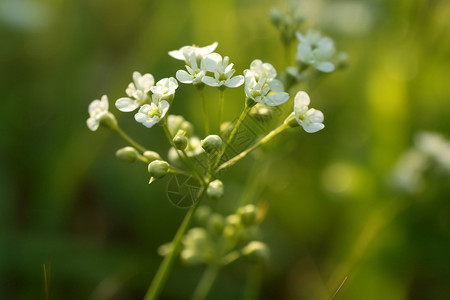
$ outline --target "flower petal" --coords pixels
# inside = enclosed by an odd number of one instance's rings
[[[140,123],[141,123],[145,122],[148,118],[148,115],[141,112],[139,112],[135,114],[135,120]]]
[[[207,85],[209,86],[216,87],[220,86],[216,79],[209,76],[205,76],[202,78],[202,82]]]
[[[289,100],[289,94],[285,92],[280,92],[282,93],[279,93],[262,98],[260,102],[267,105],[272,106],[277,106],[284,103]]]
[[[240,75],[233,77],[229,79],[225,82],[225,86],[232,88],[238,87],[242,85],[244,82],[244,76]]]
[[[298,111],[301,111],[303,107],[308,106],[310,103],[310,98],[308,94],[307,93],[303,91],[299,91],[296,95],[294,99],[294,111],[296,107]]]
[[[314,133],[318,131],[319,131],[325,127],[325,125],[321,123],[313,123],[309,125],[302,124],[302,126],[306,132],[310,133]]]
[[[92,131],[96,131],[97,130],[99,126],[99,122],[97,121],[95,117],[92,117],[87,119],[87,124],[88,128]]]
[[[169,51],[168,54],[172,57],[179,60],[185,60],[184,56],[182,52],[183,51],[177,50],[172,50],[174,51]]]
[[[334,65],[330,62],[319,62],[321,63],[317,63],[315,66],[316,69],[323,72],[331,72],[335,70],[335,69]]]
[[[183,82],[181,83],[189,84],[193,82],[192,76],[190,74],[183,70],[178,70],[176,73],[176,77],[178,81]]]
[[[217,53],[212,53],[208,55],[207,55],[202,62],[203,64],[203,65],[207,71],[212,72],[216,71],[219,67],[221,65],[222,59],[221,55]]]
[[[117,109],[123,112],[130,112],[134,110],[139,107],[139,105],[137,101],[126,97],[122,97],[124,98],[119,98],[115,103],[115,107],[116,105]]]
[[[214,51],[217,47],[218,46],[218,42],[214,42],[213,44],[203,47],[197,49],[197,53],[201,55],[205,55],[210,53]]]
[[[284,91],[284,87],[282,82],[280,80],[274,79],[269,82],[270,89],[273,91],[279,92],[283,92]]]

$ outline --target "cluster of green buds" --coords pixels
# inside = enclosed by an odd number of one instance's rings
[[[183,248],[180,256],[183,262],[189,265],[208,264],[206,265],[222,266],[226,265],[242,257],[248,261],[254,263],[261,263],[267,261],[269,254],[269,250],[266,244],[258,240],[260,235],[258,226],[262,220],[263,217],[255,205],[250,204],[238,208],[235,213],[226,216],[213,212],[210,207],[206,206],[199,207],[196,212],[195,217],[198,227],[191,228],[183,238]]]

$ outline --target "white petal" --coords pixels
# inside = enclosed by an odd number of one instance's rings
[[[89,114],[90,114],[99,108],[101,108],[102,105],[100,100],[96,100],[92,101],[89,105],[88,110]]]
[[[251,62],[250,66],[250,70],[253,72],[258,72],[262,69],[262,65],[263,65],[262,61],[258,59],[255,59],[255,60]]]
[[[96,131],[97,130],[99,126],[99,122],[97,121],[95,117],[92,117],[87,119],[87,124],[88,128],[92,131]]]
[[[155,82],[153,75],[152,75],[148,73],[144,75],[139,79],[139,82],[141,86],[142,87],[144,92],[147,93],[154,84]]]
[[[170,77],[168,80],[168,86],[170,90],[174,90],[178,88],[178,84],[177,80],[173,77]]]
[[[203,65],[207,71],[212,72],[216,71],[219,67],[222,61],[222,58],[220,54],[216,53],[210,53],[212,54],[207,55],[202,62],[203,64]]]
[[[320,123],[313,123],[308,126],[303,124],[302,125],[302,126],[306,132],[311,133],[317,132],[325,127],[324,124]]]
[[[308,62],[310,59],[311,61],[312,53],[312,49],[310,45],[306,43],[302,43],[298,45],[297,52],[300,60],[303,61]]]
[[[168,102],[164,100],[162,100],[159,104],[159,110],[161,114],[161,118],[163,118],[167,112],[169,108],[169,106],[170,106]]]
[[[139,112],[135,114],[135,120],[140,123],[141,123],[145,122],[148,118],[148,115],[141,112]]]
[[[213,78],[209,76],[205,76],[202,78],[202,82],[207,85],[214,87],[216,87],[220,86],[216,79]]]
[[[230,72],[230,70],[231,72],[234,65],[235,64],[231,63],[225,68],[226,69],[222,72],[226,74]],[[234,71],[233,72],[234,74]]]
[[[160,119],[157,117],[152,117],[154,118],[150,118],[143,122],[142,124],[148,128],[150,128],[158,122],[159,122]]]
[[[178,70],[176,73],[176,77],[178,81],[183,82],[181,83],[189,84],[193,82],[192,76],[190,74],[183,70]]]
[[[138,82],[139,80],[142,76],[140,73],[140,72],[135,71],[134,73],[133,71],[133,80],[134,82]]]
[[[204,55],[208,54],[212,52],[217,48],[218,44],[218,42],[214,42],[213,44],[200,48],[197,49],[197,53],[203,55]]]
[[[242,85],[244,82],[244,76],[240,75],[233,77],[229,79],[225,82],[225,86],[232,88],[238,87]]]
[[[318,70],[324,72],[330,72],[334,71],[335,67],[334,66],[331,62],[321,62],[317,64],[316,63],[315,68]]]
[[[284,87],[282,82],[280,80],[274,79],[269,82],[270,89],[273,91],[279,92],[283,92],[284,91]]]
[[[289,100],[289,94],[284,92],[283,92],[264,97],[260,102],[267,105],[272,106],[277,106],[284,103]]]
[[[106,95],[103,95],[101,98],[101,104],[103,105],[103,109],[106,110],[108,110],[109,104],[108,99]]]
[[[303,107],[307,107],[310,103],[310,99],[309,95],[305,92],[303,91],[299,91],[296,95],[294,99],[294,110],[302,111]]]
[[[136,109],[139,105],[137,101],[126,97],[122,97],[124,98],[120,98],[115,102],[115,106],[117,107],[117,109],[123,112],[130,112]]]
[[[246,87],[252,88],[257,85],[254,75],[251,71],[247,69],[248,70],[244,70],[244,74],[245,82]]]
[[[174,51],[169,51],[168,54],[172,57],[179,60],[185,60],[183,53],[179,50],[172,50]]]
[[[321,123],[324,121],[324,117],[323,113],[319,110],[313,109],[309,109],[307,113],[306,112],[306,117],[313,123]]]

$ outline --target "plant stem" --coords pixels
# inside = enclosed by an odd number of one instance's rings
[[[263,145],[269,141],[274,137],[286,129],[290,127],[284,123],[280,125],[280,126],[273,130],[269,133],[263,138],[255,144],[246,150],[242,152],[226,162],[219,166],[216,170],[216,172],[217,172],[233,165],[238,161],[245,157],[248,154],[262,145]]]
[[[248,273],[246,288],[245,289],[243,299],[248,300],[255,300],[259,298],[259,291],[261,286],[262,280],[262,276],[263,272],[261,263],[256,265],[253,265],[249,266]]]
[[[192,298],[192,300],[204,300],[208,294],[211,289],[212,286],[217,277],[219,269],[219,265],[210,265],[212,266],[208,266],[203,275],[196,289]]]
[[[218,128],[219,128],[218,132],[220,132],[220,127],[222,123],[223,119],[224,103],[224,89],[219,89],[219,121]]]
[[[214,165],[213,168],[214,169],[216,168],[227,149],[229,145],[233,140],[233,139],[241,125],[251,108],[252,107],[250,107],[246,105],[239,118],[229,137],[222,150],[218,156]]]
[[[142,146],[136,142],[124,132],[121,128],[117,126],[116,131],[121,137],[134,147],[140,151],[143,152],[147,151],[147,149],[146,149]]]
[[[198,200],[189,210],[184,219],[182,223],[178,229],[174,238],[171,244],[172,248],[169,254],[165,256],[157,271],[153,280],[143,300],[155,300],[159,295],[164,285],[171,268],[173,262],[178,252],[182,239],[199,204],[200,203],[205,191],[205,187],[203,187],[203,191]]]
[[[205,134],[206,136],[209,135],[209,120],[208,116],[207,107],[205,96],[203,90],[204,89],[198,89],[202,99],[203,109],[204,118],[205,128]]]

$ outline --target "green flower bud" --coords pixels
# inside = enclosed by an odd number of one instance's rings
[[[207,229],[211,232],[218,234],[221,234],[224,228],[225,223],[224,220],[223,216],[220,215],[220,214],[214,213],[216,214],[211,215],[208,221],[207,225]]]
[[[161,159],[160,155],[156,152],[152,151],[145,151],[143,154],[144,157],[148,159],[149,163],[150,162],[157,160],[161,160]]]
[[[216,152],[220,150],[223,144],[222,139],[217,135],[210,135],[201,141],[201,145],[204,150],[208,153],[212,153]]]
[[[154,160],[156,161],[152,161],[148,166],[148,171],[153,179],[161,178],[167,174],[169,169],[169,165],[166,161],[158,160]]]
[[[177,133],[173,139],[173,141],[175,148],[179,150],[183,150],[186,149],[188,142],[188,141],[185,135],[186,135],[186,133],[185,131],[180,129]]]
[[[227,216],[225,220],[225,226],[223,232],[223,236],[228,239],[236,238],[237,234],[241,231],[241,226],[242,226],[240,217],[236,214],[232,214],[232,215]]]
[[[296,118],[295,119],[295,115],[296,114],[292,113],[285,119],[284,123],[290,127],[292,128],[300,126]]]
[[[99,121],[99,125],[110,129],[113,130],[117,130],[117,121],[115,117],[112,113],[108,112],[107,112],[100,117]]]
[[[219,180],[215,180],[211,182],[210,182],[207,189],[207,196],[213,200],[217,200],[223,197],[224,191],[223,183]]]
[[[120,159],[122,161],[131,163],[136,161],[138,157],[139,154],[137,150],[133,147],[128,146],[117,150],[116,153],[116,157]]]
[[[270,19],[272,23],[276,26],[278,26],[281,22],[284,16],[283,15],[280,10],[276,7],[273,7],[270,13]]]
[[[250,204],[243,207],[241,207],[236,211],[239,216],[243,225],[246,226],[250,226],[255,224],[256,220],[257,213],[257,209],[254,204]]]
[[[257,263],[263,262],[268,260],[270,253],[270,252],[266,244],[263,243],[258,241],[252,241],[243,248],[242,251],[243,256],[249,260],[250,262]]]
[[[196,209],[195,216],[196,221],[200,224],[205,225],[208,220],[209,220],[211,213],[212,212],[210,207],[208,206],[201,206]]]
[[[193,123],[191,123],[187,121],[183,121],[180,126],[180,129],[185,131],[187,136],[192,136],[194,132],[194,128],[192,124]]]

